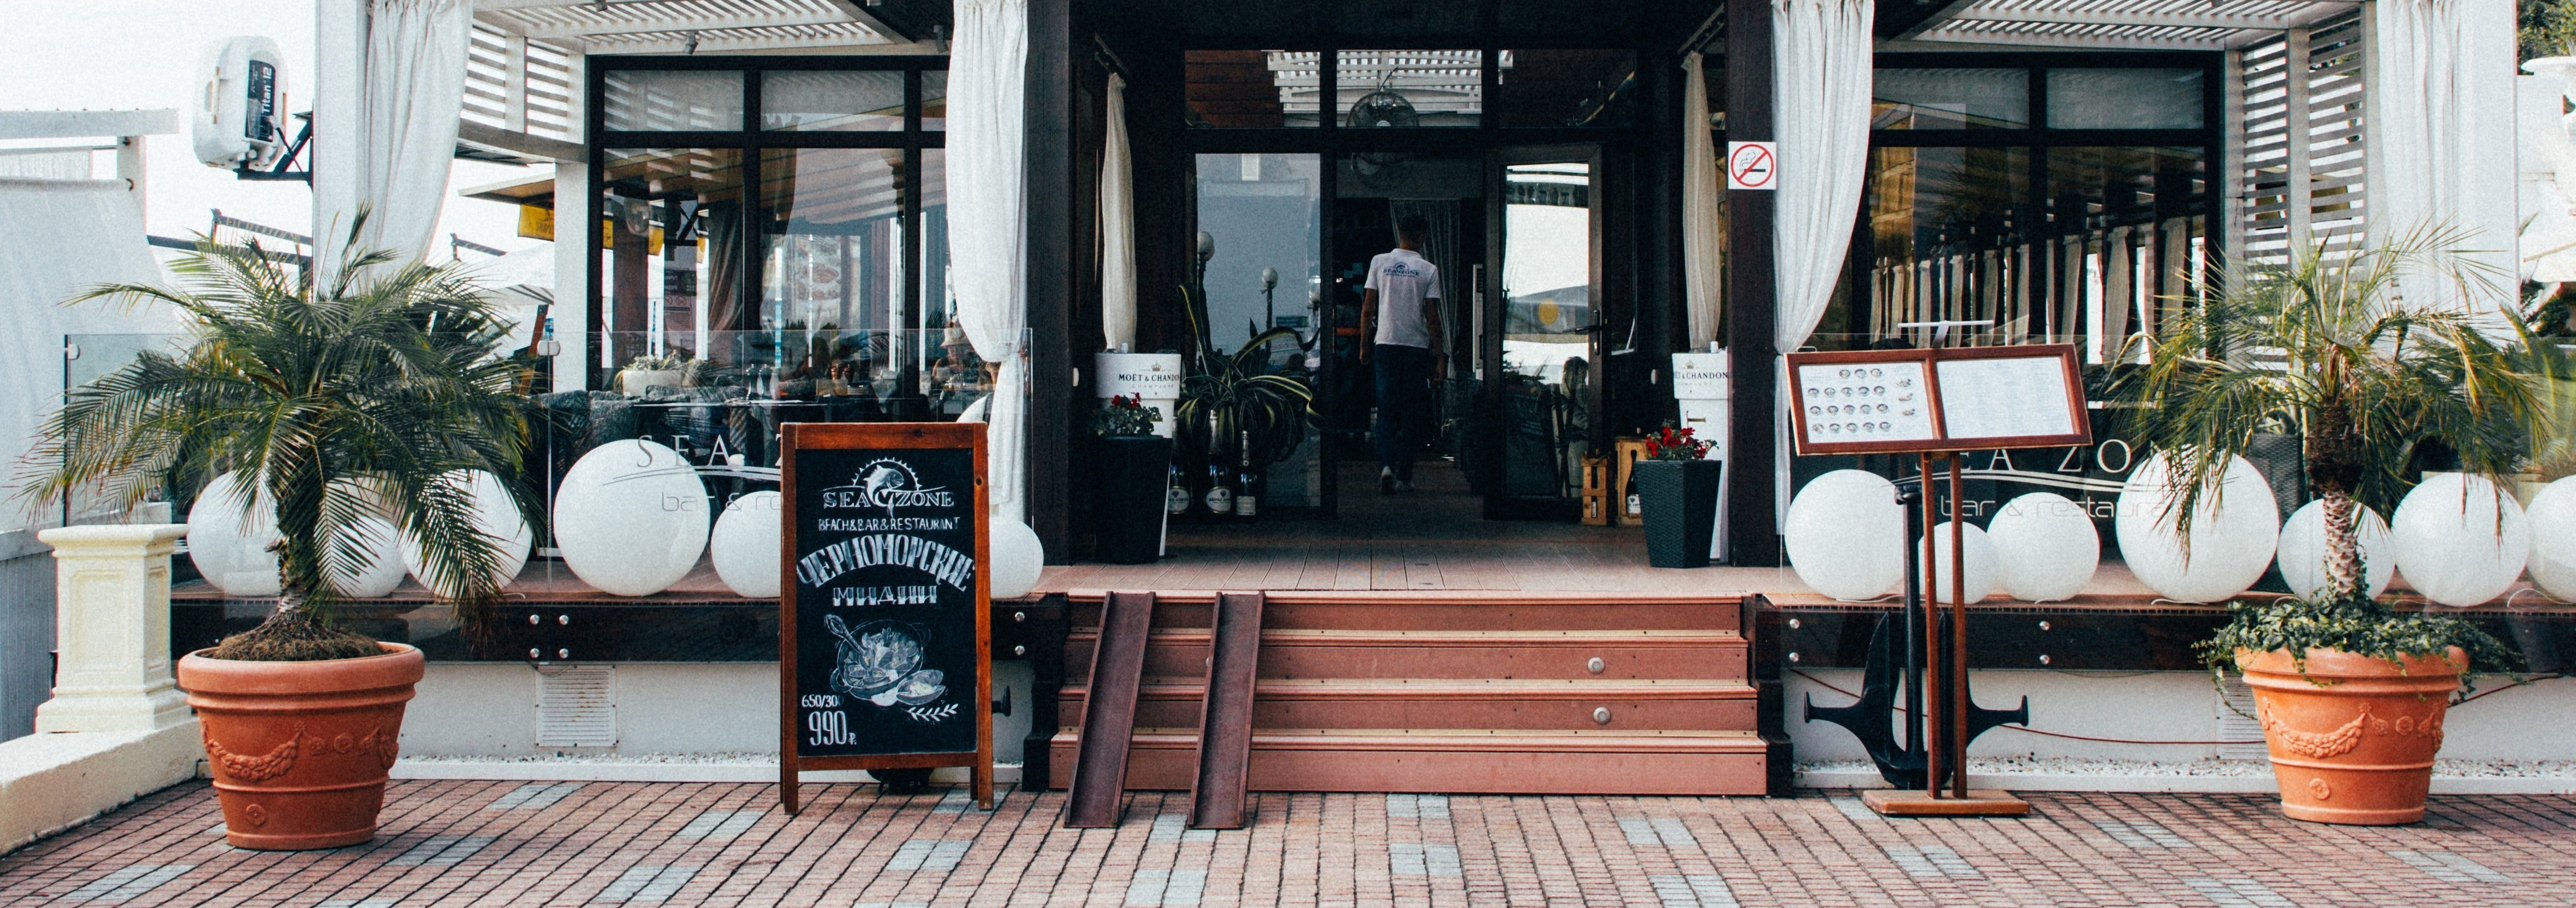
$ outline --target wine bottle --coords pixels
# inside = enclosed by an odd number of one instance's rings
[[[1629,456],[1624,494],[1625,514],[1630,517],[1642,517],[1642,497],[1636,482],[1637,459],[1633,450]]]
[[[1211,514],[1220,517],[1230,517],[1234,511],[1234,495],[1228,469],[1212,456],[1208,469],[1208,486],[1203,499]]]
[[[1256,517],[1259,511],[1260,493],[1254,473],[1249,435],[1248,431],[1242,433],[1238,449],[1241,453],[1239,466],[1235,479],[1236,492],[1234,506],[1236,517],[1248,519]]]
[[[1189,510],[1192,500],[1191,490],[1185,474],[1179,465],[1175,464],[1168,467],[1166,502],[1167,513],[1171,515],[1181,515]]]

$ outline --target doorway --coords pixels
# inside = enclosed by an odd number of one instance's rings
[[[1579,511],[1584,460],[1606,447],[1607,381],[1602,317],[1600,145],[1500,148],[1487,163],[1486,258],[1497,264],[1482,275],[1478,367],[1482,431],[1495,455],[1482,489],[1488,518],[1573,519]]]

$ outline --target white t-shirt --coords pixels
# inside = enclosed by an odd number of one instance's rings
[[[1415,252],[1400,248],[1377,256],[1370,263],[1364,288],[1378,293],[1377,318],[1378,324],[1374,339],[1377,344],[1429,348],[1432,343],[1424,320],[1425,300],[1440,298],[1437,267]]]

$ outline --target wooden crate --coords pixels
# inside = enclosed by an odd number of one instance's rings
[[[1611,486],[1612,460],[1595,454],[1582,457],[1581,522],[1588,525],[1608,525],[1616,506]]]

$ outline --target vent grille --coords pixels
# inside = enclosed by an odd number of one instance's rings
[[[613,666],[551,666],[538,668],[538,732],[537,747],[612,747],[617,743]]]
[[[2249,686],[2240,678],[2231,677],[2223,681],[2218,696],[2218,718],[2217,739],[2223,742],[2218,749],[2220,759],[2252,761],[2269,759],[2261,725],[2252,717],[2256,705]]]

